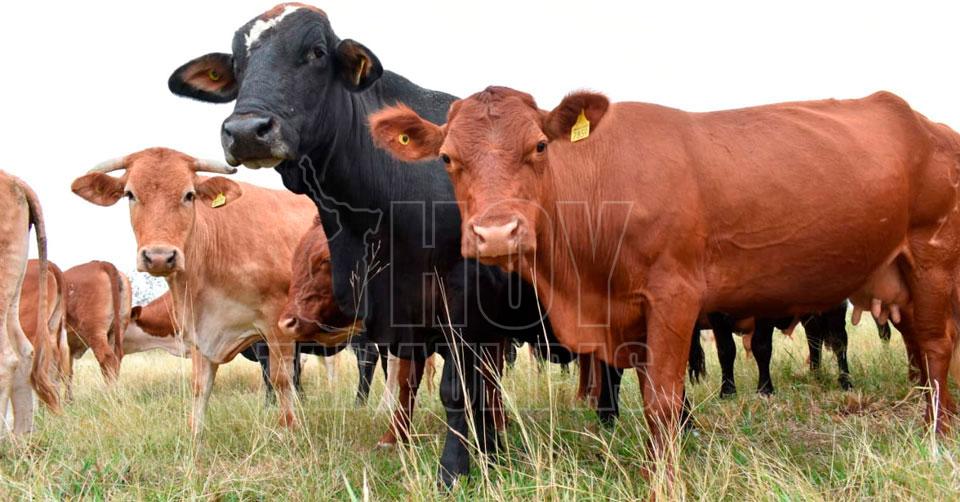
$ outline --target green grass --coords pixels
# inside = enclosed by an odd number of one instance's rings
[[[710,338],[705,338],[710,373],[706,383],[688,386],[699,430],[681,441],[678,481],[669,493],[664,482],[643,480],[645,431],[635,373],[629,372],[622,392],[624,412],[615,430],[597,426],[593,413],[574,401],[577,374],[561,375],[557,367],[539,376],[523,350],[518,366],[504,379],[511,424],[504,439],[506,450],[496,463],[475,465],[472,476],[453,490],[456,499],[628,499],[645,498],[651,488],[664,498],[749,500],[955,499],[960,488],[958,436],[932,437],[922,421],[924,398],[907,383],[905,356],[898,334],[888,348],[880,343],[870,322],[851,332],[850,360],[856,391],[840,391],[833,354],[826,354],[822,375],[811,375],[806,368],[806,343],[801,331],[792,340],[776,334],[773,377],[778,393],[770,399],[756,396],[756,363],[741,352],[737,360],[738,398],[719,400],[719,370]],[[205,500],[424,499],[447,498],[436,489],[435,476],[443,429],[442,410],[438,397],[424,388],[414,422],[414,446],[397,450],[376,450],[375,445],[389,417],[373,413],[383,385],[379,375],[368,408],[352,407],[356,378],[351,354],[341,360],[337,381],[331,386],[321,365],[313,358],[305,370],[306,399],[302,404],[303,427],[293,433],[276,428],[276,409],[264,408],[258,366],[241,359],[221,368],[210,407],[207,428],[200,442],[194,442],[187,426],[189,362],[156,353],[126,357],[117,390],[106,390],[94,361],[87,356],[77,364],[76,399],[60,417],[42,413],[35,433],[21,440],[0,442],[0,499],[201,499]]]

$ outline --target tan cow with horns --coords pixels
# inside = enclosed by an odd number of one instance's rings
[[[129,198],[130,217],[137,244],[137,269],[166,278],[172,294],[178,325],[182,327],[184,339],[192,348],[194,401],[191,425],[195,434],[202,429],[204,413],[218,366],[227,362],[253,342],[264,337],[270,346],[271,381],[277,390],[281,424],[295,424],[291,375],[295,345],[278,329],[278,317],[287,300],[294,248],[311,225],[317,209],[309,199],[284,191],[271,190],[217,176],[201,178],[200,172],[231,174],[236,170],[216,162],[200,160],[166,148],[152,148],[104,163],[72,182],[72,192],[98,205],[110,206],[123,197]],[[119,178],[106,173],[124,171]]]

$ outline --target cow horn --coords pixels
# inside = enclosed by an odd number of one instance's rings
[[[219,174],[236,174],[237,169],[219,161],[203,159],[195,159],[193,168],[195,172],[207,172]]]
[[[118,170],[125,169],[126,167],[125,157],[119,157],[99,163],[95,167],[88,171],[88,174],[95,173],[107,173]]]

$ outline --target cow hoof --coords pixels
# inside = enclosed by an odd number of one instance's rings
[[[848,380],[840,380],[839,384],[840,386],[844,391],[848,391],[853,389],[854,387],[852,383]]]
[[[451,473],[446,468],[440,467],[438,474],[438,480],[437,482],[438,490],[443,491],[453,491],[457,488],[460,479],[460,475]]]
[[[775,392],[774,388],[771,386],[760,386],[757,391],[761,396],[768,397],[772,396]]]
[[[726,398],[735,397],[737,393],[736,386],[732,387],[721,387],[720,394],[719,393],[720,398]]]

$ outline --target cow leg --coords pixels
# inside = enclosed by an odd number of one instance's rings
[[[910,292],[913,299],[912,324],[909,335],[919,350],[922,384],[928,387],[932,395],[927,407],[927,420],[936,424],[937,432],[945,432],[949,427],[949,421],[956,413],[956,406],[948,387],[948,373],[956,337],[956,325],[953,321],[952,302],[956,278],[952,270],[943,269],[935,264],[927,264],[917,263],[909,277]],[[942,250],[937,248],[914,251],[914,257],[929,258]],[[908,335],[904,330],[903,335],[905,339]]]
[[[411,360],[396,358],[396,362],[399,384],[397,395],[398,402],[393,414],[390,426],[378,442],[378,447],[391,447],[398,442],[405,443],[409,441],[410,425],[415,406],[416,396],[423,377],[427,359],[419,360]]]
[[[370,342],[358,344],[355,348],[358,364],[359,380],[355,404],[359,407],[365,405],[368,399],[370,389],[380,357],[377,346]]]
[[[511,370],[514,368],[516,362],[517,356],[517,345],[511,341],[507,344],[505,355],[505,359],[507,367]]]
[[[647,342],[640,364],[645,364],[645,377],[643,381],[644,414],[647,421],[651,437],[649,447],[654,465],[664,469],[667,482],[672,484],[674,469],[672,457],[674,441],[679,435],[685,396],[685,375],[689,358],[690,339],[700,311],[699,299],[700,294],[693,285],[674,273],[670,273],[668,278],[662,281],[652,278],[647,291],[656,291],[658,296],[647,296],[648,306],[645,313]]]
[[[101,333],[96,333],[92,336],[84,339],[92,351],[99,364],[104,378],[108,385],[112,385],[115,383],[119,373],[119,361],[117,358],[115,350],[109,343],[106,332]]]
[[[14,382],[18,368],[21,364],[18,356],[12,346],[10,335],[12,331],[12,327],[9,322],[9,316],[3,315],[0,319],[0,354],[0,421],[6,421],[13,392]],[[6,426],[2,428],[6,431]]]
[[[824,315],[823,323],[826,327],[826,333],[825,340],[826,344],[836,356],[838,367],[838,382],[841,388],[848,391],[854,387],[851,380],[847,358],[848,334],[846,330],[846,313],[847,307],[845,303],[842,308],[837,309]]]
[[[384,389],[380,402],[377,407],[377,413],[388,413],[395,409],[397,402],[401,378],[400,375],[405,373],[410,364],[410,360],[402,359],[390,353],[388,360]]]
[[[751,342],[751,346],[757,363],[758,371],[758,383],[757,392],[763,395],[771,395],[775,392],[770,373],[770,362],[772,354],[772,338],[774,327],[773,323],[768,320],[757,320],[755,332]]]
[[[736,394],[736,388],[734,372],[734,368],[737,350],[733,332],[730,326],[724,321],[715,322],[711,319],[718,357],[721,368],[722,378],[720,393],[720,398],[732,396]]]
[[[593,356],[588,354],[580,354],[578,357],[579,366],[578,387],[576,398],[579,401],[586,400],[591,394],[591,382],[593,374],[593,368],[592,364]],[[596,404],[588,402],[588,406]]]
[[[294,428],[298,425],[294,411],[294,402],[296,394],[293,377],[296,366],[296,341],[286,339],[280,330],[274,327],[268,335],[267,340],[270,357],[270,372],[271,382],[276,393],[279,410],[279,423],[281,427]]]
[[[65,369],[65,398],[67,402],[72,402],[74,398],[73,390],[74,366],[74,359],[73,355],[69,353],[69,349],[66,350],[68,354],[66,358]]]
[[[303,362],[301,360],[301,346],[299,342],[294,342],[293,372],[292,375],[294,389],[297,394],[298,398],[302,396],[303,390],[301,379]]]
[[[196,346],[191,346],[193,401],[193,409],[190,422],[191,429],[195,437],[199,435],[203,428],[206,409],[219,365],[210,361],[207,357],[202,354]]]
[[[262,342],[257,342],[244,350],[244,356],[248,358],[252,357],[258,364],[261,370],[261,375],[264,387],[264,392],[265,406],[269,406],[276,403],[276,399],[273,387],[270,378],[270,364],[269,351],[267,345]]]
[[[503,375],[506,346],[511,343],[508,339],[504,339],[500,343],[485,345],[487,357],[484,361],[482,368],[485,379],[486,401],[493,416],[493,422],[497,433],[505,430],[507,421],[502,402],[502,394],[500,384]]]
[[[9,309],[7,313],[7,334],[18,361],[14,367],[12,383],[11,396],[13,411],[13,434],[23,434],[31,431],[33,427],[34,409],[34,397],[30,382],[30,377],[34,354],[34,349],[22,329],[18,319],[19,315],[18,309]]]
[[[897,326],[902,335],[908,360],[908,380],[918,385],[922,385],[926,380],[926,373],[924,365],[921,364],[922,356],[920,349],[912,334],[913,330],[911,311],[913,309],[904,309],[902,313],[902,320]]]
[[[470,467],[469,447],[472,443],[470,421],[477,436],[476,444],[481,454],[496,449],[498,440],[490,411],[486,405],[485,379],[480,368],[483,348],[473,344],[464,344],[456,343],[444,349],[445,361],[440,389],[441,398],[446,411],[447,431],[440,459],[438,479],[446,487],[452,486],[459,476],[467,475]]]
[[[817,321],[805,327],[805,331],[808,343],[809,359],[809,368],[811,372],[818,372],[821,364],[822,349],[824,341],[824,335],[821,331],[820,321]]]
[[[596,383],[597,390],[596,407],[598,418],[601,424],[608,425],[613,425],[619,416],[619,397],[622,378],[623,370],[614,366],[609,365],[602,361],[598,357],[594,357],[592,363],[593,366],[599,370],[597,373],[599,377]]]

